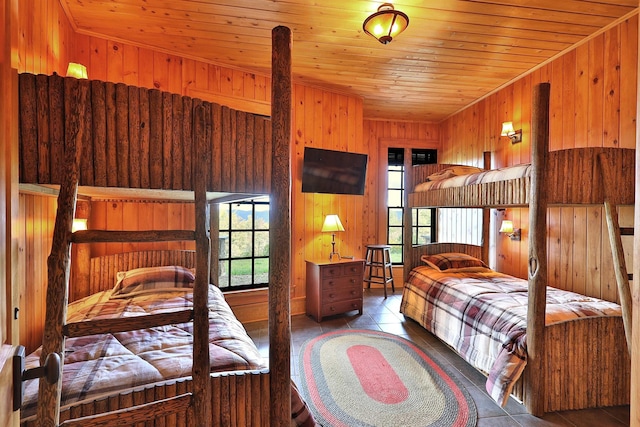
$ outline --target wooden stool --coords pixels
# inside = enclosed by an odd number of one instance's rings
[[[382,284],[384,288],[384,295],[387,299],[387,283],[391,282],[392,292],[395,292],[395,289],[393,279],[392,264],[390,252],[391,246],[389,245],[366,245],[366,252],[364,274],[364,282],[368,282],[368,288],[370,288],[371,283]]]

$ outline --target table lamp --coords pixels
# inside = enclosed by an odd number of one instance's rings
[[[333,255],[337,255],[338,259],[340,259],[340,254],[335,251],[335,232],[341,231],[345,231],[345,230],[337,214],[330,214],[326,216],[324,223],[322,227],[321,232],[332,232],[332,252],[330,253],[329,260],[332,260]]]

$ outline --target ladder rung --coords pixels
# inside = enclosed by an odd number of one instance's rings
[[[632,227],[620,227],[620,231],[621,235],[631,236],[634,235],[634,228]]]
[[[122,242],[146,242],[169,241],[174,241],[195,240],[195,232],[191,230],[158,230],[136,231],[93,230],[84,230],[73,233],[71,240],[74,243],[89,243]]]
[[[128,408],[91,416],[87,416],[66,421],[60,424],[60,427],[121,427],[134,425],[138,422],[142,422],[152,420],[156,418],[187,411],[192,401],[192,393],[186,393],[175,397],[164,399]]]
[[[97,334],[113,333],[129,331],[173,324],[185,323],[193,320],[193,310],[184,310],[180,311],[145,315],[112,319],[102,319],[70,323],[63,327],[63,334],[68,337],[79,337]]]

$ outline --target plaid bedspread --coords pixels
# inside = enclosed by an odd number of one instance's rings
[[[503,407],[506,403],[514,384],[525,368],[527,356],[526,345],[527,281],[487,269],[483,272],[459,272],[455,273],[441,272],[427,266],[421,266],[411,271],[404,288],[400,312],[413,319],[453,348],[469,363],[488,375],[486,389],[495,401]],[[621,316],[620,305],[549,287],[547,291],[546,325],[575,318],[608,315]]]
[[[66,339],[62,386],[62,406],[99,395],[168,379],[190,376],[192,364],[192,322],[121,333]],[[233,313],[218,288],[210,284],[209,293],[210,348],[211,372],[265,368],[265,364],[255,345]],[[111,292],[106,290],[68,305],[67,323],[100,318],[127,317],[185,309],[192,306],[192,292],[176,291],[141,295],[131,298],[110,298]],[[32,380],[25,383],[25,393],[21,416],[25,418],[34,413],[38,390],[38,380]],[[26,369],[39,366],[40,348],[26,358]]]

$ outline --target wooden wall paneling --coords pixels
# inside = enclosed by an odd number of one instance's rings
[[[574,231],[573,240],[574,244],[572,248],[573,250],[573,274],[570,289],[581,294],[586,294],[587,290],[587,248],[587,207],[576,207],[574,210]]]
[[[90,37],[90,59],[89,64],[86,64],[90,72],[91,79],[107,81],[107,57],[108,46],[107,40],[95,37]]]
[[[162,91],[169,91],[169,84],[171,77],[169,74],[169,67],[170,55],[162,52],[154,51],[152,52],[153,59],[153,87],[154,87]]]
[[[165,203],[156,203],[153,207],[153,224],[151,229],[165,229],[169,220],[169,204]],[[159,250],[165,250],[169,249],[169,242],[155,242],[154,245],[154,249]]]
[[[552,84],[550,92],[549,130],[549,150],[554,151],[562,148],[563,144],[563,130],[562,126],[564,122],[563,87],[565,68],[563,58],[559,58],[550,64],[551,70],[551,80]]]
[[[589,51],[589,78],[590,82],[588,96],[588,146],[602,146],[603,140],[603,114],[604,110],[602,101],[604,94],[604,33],[588,41]]]
[[[75,62],[87,66],[88,78],[92,80],[96,78],[92,73],[90,65],[91,63],[91,38],[87,36],[75,34],[72,29],[70,29],[71,35],[69,36],[73,38],[73,44],[76,48],[69,47],[67,51],[70,57],[69,61],[64,62],[60,65],[64,67],[60,69],[60,73],[62,76],[66,76],[66,70],[69,62]]]
[[[128,202],[121,202],[122,213],[122,223],[121,230],[139,230],[144,228],[145,219],[139,217],[138,203]],[[138,242],[126,242],[122,244],[123,253],[138,250]]]
[[[155,79],[155,55],[153,51],[145,48],[138,48],[138,81],[139,86],[147,88],[155,88],[159,90],[160,86]]]
[[[250,192],[258,191],[255,181],[257,176],[255,164],[259,161],[263,161],[262,158],[258,158],[256,155],[255,146],[258,145],[255,132],[256,122],[258,120],[254,114],[245,114],[245,118],[244,151],[245,173],[244,172],[245,186],[245,191]]]
[[[588,118],[589,92],[590,81],[589,64],[589,48],[588,44],[584,44],[576,48],[576,73],[575,86],[576,90],[575,95],[575,104],[576,108],[575,115],[575,145],[570,148],[588,146],[588,136],[589,122]]]
[[[552,89],[552,97],[554,96],[553,91],[562,90],[562,106],[563,110],[562,123],[562,149],[567,149],[575,146],[576,130],[576,105],[577,107],[575,92],[576,94],[576,79],[574,78],[576,71],[576,60],[577,62],[576,49],[569,52],[562,57],[563,67],[563,71],[567,77],[563,79],[561,89],[555,85]]]
[[[124,44],[118,48],[122,51],[123,64],[122,73],[123,71],[122,82],[128,85],[138,87],[139,85],[138,76],[139,50],[138,48],[127,44]]]
[[[168,78],[168,84],[165,90],[171,93],[176,94],[182,94],[183,87],[182,82],[182,68],[183,60],[181,57],[173,55],[168,55],[167,62],[169,80]]]
[[[94,201],[91,205],[90,217],[88,223],[88,228],[98,230],[107,230],[107,204],[110,202],[104,201],[100,202]],[[91,243],[91,252],[93,257],[107,255],[107,243]]]
[[[154,229],[152,224],[150,226],[149,220],[155,217],[155,211],[156,203],[138,203],[136,207],[137,211],[138,219],[141,229],[147,229],[145,230]],[[156,249],[156,244],[151,242],[142,243],[137,244],[137,250],[143,251],[144,250],[152,250]]]
[[[638,15],[634,15],[620,25],[620,76],[621,80],[620,95],[620,146],[623,148],[636,148],[636,123],[638,80]]]
[[[124,76],[124,53],[123,44],[108,39],[106,49],[106,58],[107,56],[106,65],[106,80],[113,82],[120,82]]]
[[[559,263],[560,265],[560,272],[559,279],[557,283],[550,280],[549,283],[554,283],[553,286],[556,286],[562,289],[573,291],[573,247],[572,240],[575,233],[574,226],[574,207],[560,207],[561,235],[561,242]]]
[[[560,283],[561,273],[561,243],[563,235],[560,207],[550,207],[547,211],[547,224],[548,229],[547,244],[547,261],[548,283],[553,284]]]
[[[602,245],[602,240],[603,234],[601,229],[602,217],[602,209],[598,207],[587,207],[587,241],[586,266],[587,272],[586,281],[586,293],[590,296],[601,297],[601,269]]]
[[[607,147],[619,147],[620,131],[620,43],[620,26],[615,26],[604,33],[603,90],[603,141],[602,146]]]

